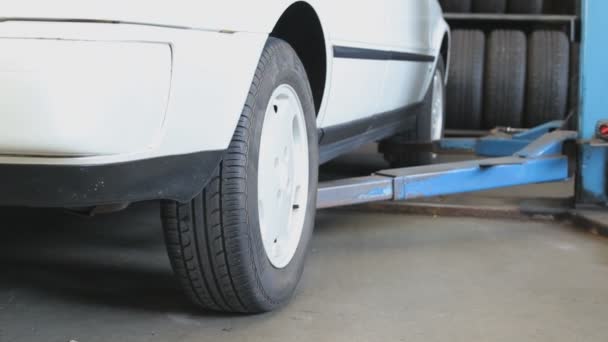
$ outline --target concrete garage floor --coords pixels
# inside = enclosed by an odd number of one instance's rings
[[[450,341],[519,341],[595,341],[608,341],[608,239],[583,232],[562,222],[435,217],[384,214],[348,209],[321,211],[318,216],[312,252],[302,282],[292,303],[278,312],[250,317],[198,312],[189,305],[174,281],[165,250],[158,212],[158,203],[142,203],[120,213],[92,218],[82,218],[54,210],[0,208],[3,223],[0,230],[0,342],[197,341]],[[503,197],[519,199],[530,195],[557,198],[571,196],[572,184],[560,184],[519,188],[450,199],[456,201],[501,206]],[[387,166],[371,145],[324,168],[324,175],[364,175]]]
[[[174,283],[164,248],[156,203],[145,203],[118,214],[86,219],[51,210],[0,209],[3,221],[0,237],[0,342],[107,341],[510,341],[606,341],[608,337],[608,240],[576,230],[566,224],[549,221],[505,221],[461,218],[457,219],[373,214],[344,210],[322,211],[318,218],[312,253],[300,287],[292,303],[279,312],[251,317],[198,313],[190,307]]]

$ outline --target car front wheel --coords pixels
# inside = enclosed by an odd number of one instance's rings
[[[209,310],[242,313],[256,313],[270,311],[284,305],[292,296],[301,276],[314,224],[318,175],[318,153],[315,109],[311,90],[304,67],[294,50],[284,41],[270,37],[265,47],[235,134],[223,160],[206,188],[189,203],[167,201],[162,204],[162,217],[170,259],[175,272],[187,295],[197,306]]]

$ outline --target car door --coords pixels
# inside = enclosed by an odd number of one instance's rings
[[[385,0],[385,5],[390,15],[387,39],[396,53],[388,64],[386,77],[384,85],[383,110],[388,111],[410,106],[423,100],[433,71],[435,53],[431,46],[431,1],[437,0]]]
[[[324,15],[326,28],[330,35],[329,39],[333,50],[333,58],[331,62],[330,87],[328,101],[324,117],[320,119],[319,126],[324,128],[325,133],[322,142],[326,144],[340,140],[345,137],[352,136],[365,132],[369,127],[368,119],[380,111],[379,102],[382,96],[388,60],[383,56],[382,51],[388,51],[388,39],[386,33],[390,16],[384,4],[385,0],[318,0],[315,5],[321,9]]]

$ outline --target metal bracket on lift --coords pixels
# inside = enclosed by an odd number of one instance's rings
[[[321,183],[318,192],[318,208],[327,208],[380,201],[393,200],[397,201],[493,189],[520,185],[562,181],[569,180],[569,161],[567,156],[562,153],[563,143],[577,139],[579,133],[572,131],[553,130],[562,126],[560,122],[554,122],[513,136],[509,138],[504,137],[500,139],[492,138],[470,139],[467,144],[476,150],[480,149],[499,158],[486,159],[380,171],[371,176],[347,179]],[[512,152],[509,156],[506,152]]]

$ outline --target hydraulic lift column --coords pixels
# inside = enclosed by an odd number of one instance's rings
[[[606,17],[608,10],[608,0],[582,0],[582,45],[581,68],[579,125],[581,143],[580,148],[577,188],[577,205],[596,205],[605,206],[608,202],[608,142],[599,138],[598,130],[601,122],[606,122],[608,118],[608,47],[606,43],[606,34],[608,34],[608,21]]]

